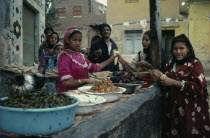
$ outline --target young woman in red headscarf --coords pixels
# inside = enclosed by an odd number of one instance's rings
[[[58,66],[59,86],[59,93],[66,92],[69,90],[77,89],[79,87],[85,84],[97,82],[95,81],[97,80],[89,79],[88,73],[91,72],[95,72],[99,71],[113,61],[115,57],[114,54],[108,59],[102,63],[97,65],[93,63],[92,63],[86,58],[84,56],[80,51],[81,51],[82,33],[75,27],[70,27],[67,31],[64,36],[64,43],[66,50],[59,55],[58,60]]]
[[[168,92],[166,97],[166,101],[165,116],[163,124],[163,137],[167,137],[173,138],[171,137],[182,138],[210,138],[210,122],[208,108],[209,110],[208,103],[208,96],[207,89],[206,80],[204,76],[204,70],[200,60],[195,57],[194,51],[192,46],[188,38],[183,34],[173,38],[171,51],[173,56],[173,60],[167,65],[166,70],[166,76],[162,74],[156,69],[153,74],[160,75],[159,79],[160,85],[168,87]]]

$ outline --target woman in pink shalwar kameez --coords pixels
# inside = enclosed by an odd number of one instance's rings
[[[81,86],[85,84],[97,82],[95,81],[97,80],[89,79],[88,73],[91,72],[95,72],[99,71],[113,61],[115,57],[114,57],[113,53],[112,55],[108,60],[100,64],[95,65],[97,64],[92,63],[86,58],[84,56],[80,51],[81,49],[82,33],[75,27],[70,27],[67,31],[64,36],[64,43],[66,50],[59,55],[58,60],[58,69],[59,83],[58,81],[59,87],[59,93],[66,92],[66,91],[76,89]]]

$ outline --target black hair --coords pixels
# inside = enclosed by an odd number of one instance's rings
[[[109,24],[103,23],[105,24],[100,24],[99,27],[100,35],[102,32],[104,27],[108,27],[110,30],[110,32],[111,30],[112,32],[111,27]]]
[[[152,30],[149,30],[147,31],[143,34],[147,34],[150,40],[152,36],[151,31]]]
[[[45,36],[50,29],[53,33],[54,31],[55,30],[51,27],[46,27],[44,30],[44,31]]]
[[[55,34],[56,36],[57,34],[58,39],[57,37],[57,42],[55,44],[59,42],[60,40],[59,41],[59,36],[57,32],[53,32],[50,36],[49,38],[53,37],[51,36]],[[49,48],[53,48],[54,44],[52,45],[50,45],[50,40],[49,43]]]
[[[195,55],[194,50],[191,43],[188,38],[187,38],[185,34],[182,34],[176,37],[172,40],[171,52],[173,57],[173,60],[171,61],[176,62],[180,64],[184,64],[184,63],[189,61],[193,59],[197,59]],[[187,57],[186,57],[182,60],[180,61],[176,60],[176,59],[173,53],[173,48],[175,43],[177,43],[180,42],[185,43],[186,47],[190,50],[189,51],[187,55]]]
[[[91,44],[95,42],[100,39],[102,38],[98,35],[95,35],[91,40]]]
[[[143,51],[146,55],[145,60],[146,61],[152,64],[151,53],[150,55],[151,51],[151,47],[149,44],[148,48],[144,48]],[[145,34],[148,35],[150,42],[151,40],[151,30],[149,30],[144,33],[145,36]],[[139,54],[139,60],[140,58],[140,52]],[[143,40],[142,39],[142,41],[143,41]]]

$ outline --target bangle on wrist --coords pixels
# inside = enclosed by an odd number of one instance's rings
[[[183,79],[181,82],[181,91],[183,91],[184,90],[185,82]]]
[[[79,79],[78,81],[80,85],[82,84],[81,80]]]

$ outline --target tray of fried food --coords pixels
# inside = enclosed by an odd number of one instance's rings
[[[45,73],[45,77],[47,78],[58,77],[58,69],[54,68],[55,69],[52,69]]]

